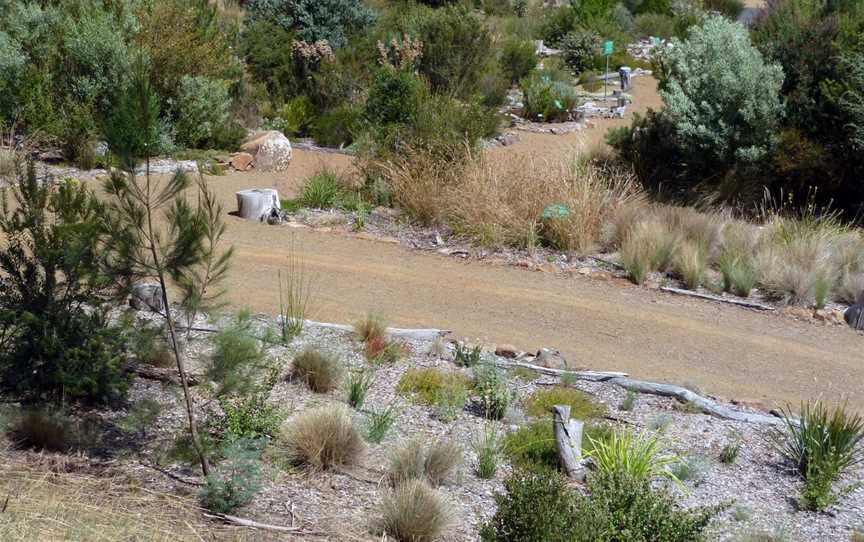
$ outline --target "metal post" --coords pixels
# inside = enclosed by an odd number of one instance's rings
[[[609,56],[607,53],[606,58],[606,67],[604,75],[604,106],[607,102],[607,91],[608,85],[609,63]]]

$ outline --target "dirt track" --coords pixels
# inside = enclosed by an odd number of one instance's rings
[[[844,327],[826,327],[720,305],[680,298],[633,286],[623,281],[607,282],[460,260],[412,251],[396,245],[333,234],[257,224],[228,215],[226,241],[236,246],[236,256],[227,284],[230,304],[272,314],[278,313],[277,271],[286,267],[289,247],[295,242],[315,284],[314,319],[351,323],[373,308],[387,315],[393,325],[452,329],[456,336],[482,340],[488,344],[509,343],[526,350],[555,346],[580,367],[626,371],[640,377],[693,385],[722,397],[760,399],[773,406],[821,396],[833,402],[843,395],[856,408],[864,412],[864,362],[861,355],[862,337]],[[324,167],[350,169],[350,157],[297,151],[286,174],[234,173],[209,180],[228,212],[236,208],[234,191],[251,187],[277,187],[283,197],[293,195],[304,178]],[[590,131],[564,136],[527,134],[517,145],[493,151],[521,153],[542,159],[561,155],[585,139],[601,141],[607,125],[603,124]],[[653,80],[645,78],[640,86],[648,95],[639,109],[657,100]]]

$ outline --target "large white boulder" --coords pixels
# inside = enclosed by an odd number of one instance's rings
[[[267,172],[275,172],[287,170],[293,155],[292,147],[288,138],[279,131],[268,131],[261,133],[253,134],[241,147],[242,151],[254,156],[254,165],[257,170]]]

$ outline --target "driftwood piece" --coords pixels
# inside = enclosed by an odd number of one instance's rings
[[[262,188],[258,189],[253,189],[243,190],[236,192],[236,196],[239,216],[246,219],[261,221],[266,220],[274,209],[280,209],[281,205],[278,192],[274,189]]]
[[[636,392],[674,398],[680,401],[692,404],[704,413],[718,418],[751,423],[761,423],[778,425],[784,423],[782,419],[769,415],[743,412],[726,407],[710,399],[704,397],[688,389],[676,385],[656,383],[631,379],[624,376],[607,381],[625,389]]]
[[[131,372],[142,378],[179,385],[181,383],[179,374],[177,370],[172,368],[163,368],[150,365],[139,364],[130,368]],[[201,380],[200,376],[187,373],[187,382],[189,386],[196,386],[200,384]]]
[[[517,361],[512,361],[494,360],[492,363],[497,366],[505,369],[526,368],[530,369],[542,374],[559,377],[566,375],[571,375],[577,379],[598,382],[606,381],[620,377],[627,377],[629,374],[622,372],[607,372],[584,370],[586,371],[579,371],[563,370],[543,367],[529,363]]]
[[[758,310],[769,311],[775,310],[774,307],[760,303],[724,297],[671,287],[661,287],[660,290],[665,292],[692,297],[739,306]]]
[[[448,335],[452,331],[431,328],[429,329],[388,328],[384,332],[391,337],[412,339],[419,340],[432,340],[436,338]],[[305,325],[327,329],[354,332],[354,327],[350,325],[319,322],[309,320],[305,320]]]
[[[553,430],[560,463],[569,477],[578,481],[585,481],[586,471],[582,461],[581,451],[582,447],[582,438],[584,422],[570,418],[570,405],[554,405],[553,410]]]
[[[248,519],[226,514],[206,514],[205,512],[204,516],[211,519],[218,519],[228,524],[243,527],[280,532],[294,533],[307,535],[311,536],[316,535],[323,535],[324,533],[309,531],[304,531],[300,528],[263,523]]]

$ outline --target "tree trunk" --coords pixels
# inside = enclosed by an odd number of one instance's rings
[[[584,422],[570,418],[570,407],[566,405],[554,405],[553,410],[553,422],[554,434],[560,462],[569,478],[579,481],[584,481],[586,474],[585,468],[582,462],[582,441]]]
[[[274,189],[249,189],[236,192],[237,203],[238,207],[238,213],[242,218],[260,221],[266,220],[274,209],[278,210],[281,208],[281,204],[278,192]]]

